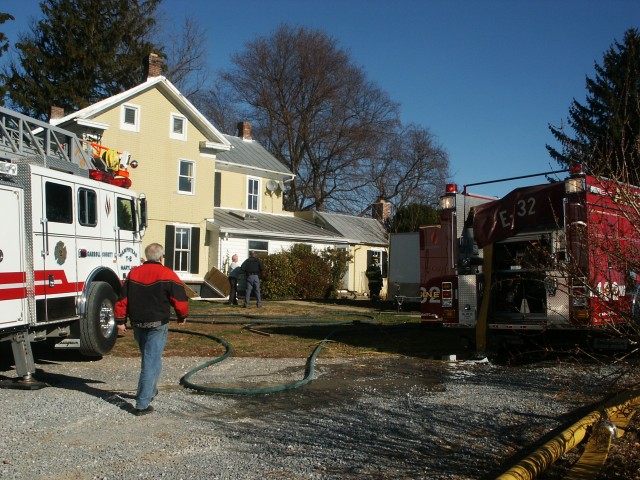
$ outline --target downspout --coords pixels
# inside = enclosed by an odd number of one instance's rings
[[[357,292],[356,287],[356,276],[358,271],[356,267],[356,265],[357,251],[361,249],[363,247],[359,246],[355,246],[353,252],[353,284],[351,289],[353,292]]]

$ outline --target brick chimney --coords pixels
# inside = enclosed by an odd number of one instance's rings
[[[57,106],[53,105],[55,106],[51,106],[50,110],[49,121],[62,118],[65,116],[64,108],[62,107]]]
[[[379,199],[379,200],[371,205],[372,209],[372,217],[377,220],[384,224],[391,216],[391,203],[390,203],[383,199]]]
[[[239,122],[237,126],[238,132],[238,137],[240,137],[244,140],[252,140],[251,133],[251,123],[249,122],[243,121],[245,122]]]
[[[158,76],[162,75],[163,60],[160,56],[152,52],[145,59],[145,63],[144,65],[145,69],[144,74],[145,78],[144,79],[145,81]]]

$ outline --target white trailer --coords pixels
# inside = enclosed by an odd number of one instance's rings
[[[388,288],[388,298],[393,298],[399,307],[405,302],[420,302],[420,240],[418,232],[410,232],[408,233],[392,233],[389,237],[389,265]]]
[[[0,196],[3,224],[0,230],[0,342],[11,342],[17,373],[22,385],[38,384],[33,378],[36,369],[30,342],[49,340],[58,348],[73,348],[88,356],[102,356],[113,348],[117,335],[113,307],[126,273],[141,262],[141,241],[146,225],[146,200],[127,188],[130,184],[127,169],[129,157],[120,153],[118,165],[108,165],[102,160],[105,149],[79,139],[72,133],[0,107]]]

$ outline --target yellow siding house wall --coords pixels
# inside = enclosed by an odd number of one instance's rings
[[[108,124],[109,128],[104,133],[102,145],[122,151],[125,148],[140,165],[135,169],[129,169],[132,182],[132,189],[147,196],[149,225],[143,241],[144,245],[154,242],[165,244],[165,225],[172,225],[200,227],[199,269],[198,276],[203,277],[209,269],[207,252],[205,246],[206,218],[213,217],[213,201],[215,162],[213,156],[200,153],[199,143],[207,138],[186,118],[186,140],[170,139],[171,114],[185,115],[158,89],[150,89],[131,100],[119,105],[95,117],[94,121]],[[194,195],[178,192],[179,160],[186,160],[195,162],[195,182]],[[122,108],[125,104],[139,108],[139,132],[121,129]],[[180,277],[190,277],[185,274]]]

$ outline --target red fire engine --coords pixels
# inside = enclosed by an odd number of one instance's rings
[[[143,195],[138,196],[126,188],[131,185],[126,168],[135,164],[125,152],[106,152],[87,141],[81,141],[73,133],[0,107],[0,203],[2,207],[3,228],[0,232],[0,341],[11,342],[17,372],[25,385],[32,381],[35,368],[31,345],[33,341],[52,340],[57,348],[73,348],[88,356],[101,356],[111,351],[117,336],[113,307],[126,273],[141,262],[141,240],[146,224],[146,202]]]
[[[519,188],[498,200],[473,196],[451,184],[441,200],[441,225],[422,227],[420,232],[421,317],[423,322],[451,327],[468,327],[485,326],[494,330],[571,330],[618,326],[626,321],[631,304],[631,280],[635,274],[625,260],[639,250],[640,236],[634,224],[638,215],[626,197],[640,195],[637,188],[585,174],[581,166],[574,166],[565,181]]]

